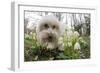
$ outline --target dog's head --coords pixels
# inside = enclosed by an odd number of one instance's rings
[[[52,49],[57,47],[58,39],[59,38],[61,29],[60,28],[60,23],[57,19],[56,17],[52,16],[46,16],[42,18],[37,25],[36,29],[37,39],[42,45],[48,47],[46,48],[51,48]]]

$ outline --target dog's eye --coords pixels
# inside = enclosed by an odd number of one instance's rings
[[[48,24],[44,24],[44,26],[45,28],[49,28]]]
[[[51,27],[54,29],[57,27],[55,26]]]

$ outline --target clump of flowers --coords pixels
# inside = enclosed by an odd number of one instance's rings
[[[58,43],[59,43],[61,47],[60,51],[56,49],[54,50],[46,50],[45,46],[40,45],[38,41],[37,42],[36,33],[32,33],[31,35],[27,34],[23,35],[25,36],[24,39],[24,44],[25,46],[24,45],[25,51],[24,50],[25,54],[24,52],[25,55],[25,60],[28,61],[44,60],[54,60],[61,59],[59,60],[64,59],[77,59],[84,58],[88,58],[90,54],[89,51],[88,47],[89,48],[90,48],[88,42],[85,40],[88,40],[83,37],[76,31],[69,29],[71,30],[66,30],[62,36],[58,39]],[[45,49],[42,49],[43,48]]]
[[[67,56],[68,59],[75,58],[80,58],[80,54],[79,56],[81,50],[81,46],[80,41],[83,42],[83,38],[81,37],[80,39],[80,34],[76,31],[68,30],[66,31],[65,31],[63,36],[59,38],[59,43],[62,43],[64,47],[64,55]],[[81,39],[82,39],[82,40],[81,41]],[[85,44],[85,43],[84,42],[84,44]]]

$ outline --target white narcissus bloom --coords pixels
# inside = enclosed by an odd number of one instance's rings
[[[80,41],[83,41],[83,38],[81,37],[80,36],[78,40]]]
[[[61,37],[60,36],[59,41],[63,41],[63,37]]]
[[[29,38],[30,36],[27,34],[25,34],[25,38]]]
[[[77,38],[81,35],[76,31],[73,32],[75,33],[73,33],[75,38]]]
[[[67,33],[67,39],[68,41],[72,41],[73,37],[73,31],[72,30],[68,30]]]
[[[87,42],[81,37],[77,40],[80,40],[78,41],[84,44],[87,44]]]
[[[68,46],[71,47],[72,46],[72,42],[68,42]]]
[[[61,44],[63,43],[63,37],[61,37],[58,39],[58,43]]]
[[[67,35],[69,38],[73,36],[73,31],[72,30],[68,30],[67,33]]]
[[[33,35],[33,39],[36,39],[36,33],[32,33]]]
[[[81,47],[79,43],[77,41],[74,46],[74,50],[78,50],[82,48]]]

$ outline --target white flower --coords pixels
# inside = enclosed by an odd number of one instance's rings
[[[84,39],[81,37],[80,36],[78,40],[81,41]]]
[[[60,36],[59,41],[63,41],[63,37],[61,37]]]
[[[77,38],[81,35],[76,31],[74,31],[74,37]]]
[[[69,38],[73,36],[73,31],[72,30],[68,30],[67,33],[67,35]]]
[[[25,38],[29,38],[31,37],[27,34],[25,34]]]
[[[68,46],[71,47],[72,46],[72,42],[68,42]]]
[[[81,35],[76,31],[73,32],[75,33],[73,33],[75,38],[77,38]]]
[[[75,50],[80,49],[81,49],[81,47],[79,43],[77,41],[74,46],[74,48]]]
[[[33,39],[36,39],[36,33],[32,33],[33,37]]]
[[[78,41],[84,44],[87,44],[87,42],[81,37],[77,40],[80,40]]]
[[[73,37],[73,31],[72,30],[68,30],[67,33],[67,39],[68,41],[72,41]]]
[[[60,37],[58,41],[58,43],[61,43],[59,44],[63,43],[63,37]]]

